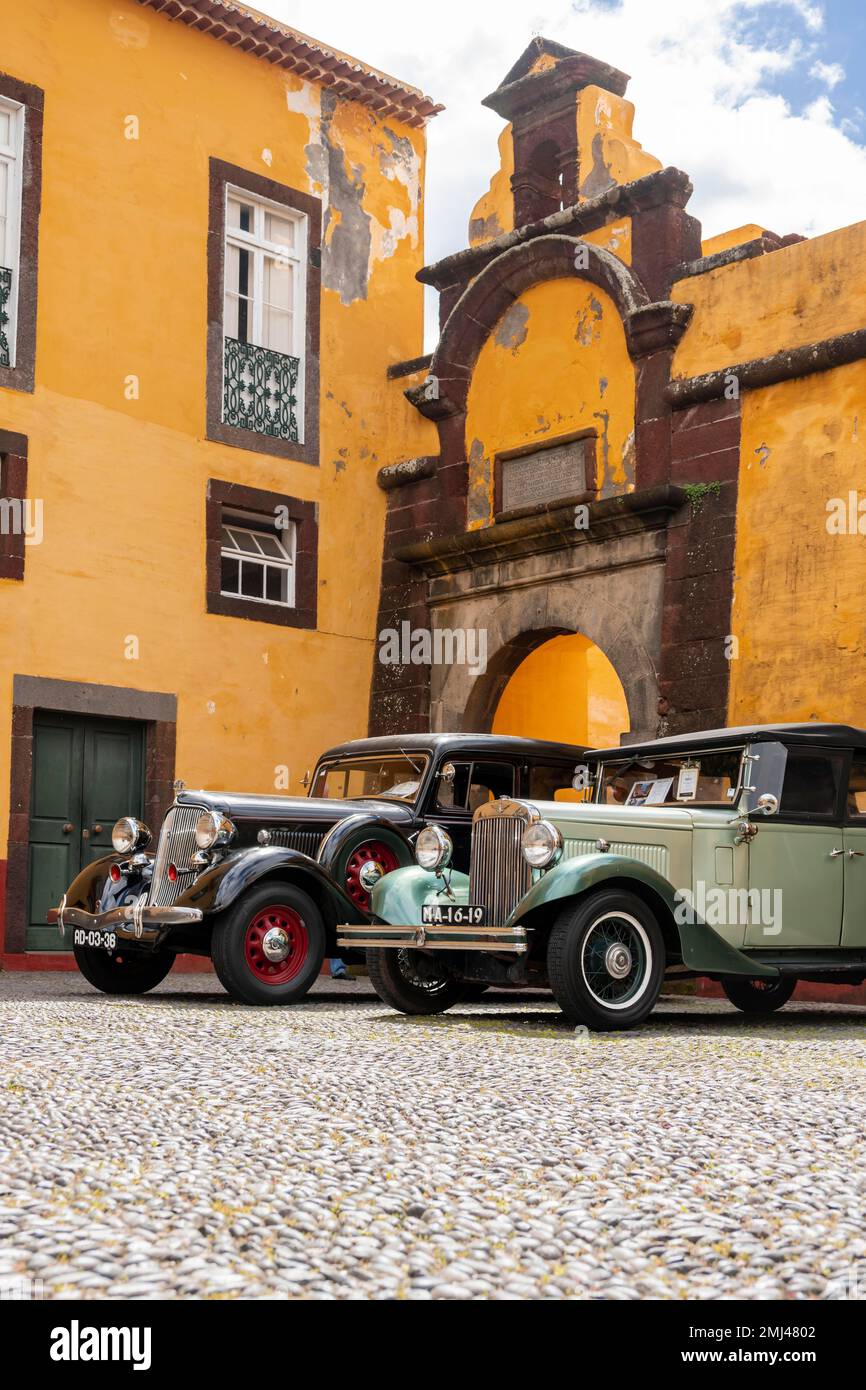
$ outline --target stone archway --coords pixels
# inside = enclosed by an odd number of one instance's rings
[[[638,567],[570,575],[536,587],[453,597],[447,603],[431,604],[432,627],[473,630],[486,633],[487,666],[485,672],[476,674],[468,664],[433,668],[431,683],[432,729],[488,732],[505,685],[530,652],[554,636],[580,633],[600,648],[615,669],[625,691],[630,719],[629,739],[654,737],[657,731],[659,692],[657,668],[661,636],[661,602],[664,566],[650,563]]]

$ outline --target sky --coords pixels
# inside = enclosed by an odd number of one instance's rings
[[[793,231],[812,235],[866,219],[866,0],[565,0],[443,0],[414,6],[395,0],[259,0],[256,7],[423,90],[448,108],[429,124],[425,257],[429,263],[466,245],[469,214],[495,171],[502,120],[479,104],[495,88],[534,35],[539,34],[600,58],[632,75],[627,95],[636,107],[634,135],[648,152],[688,173],[696,189],[688,210],[702,221],[705,237],[752,222],[783,235]]]

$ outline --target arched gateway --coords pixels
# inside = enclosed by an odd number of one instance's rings
[[[728,675],[721,649],[707,655],[701,625],[711,608],[715,627],[729,623],[732,547],[724,521],[700,519],[682,487],[711,437],[717,403],[674,412],[668,399],[673,353],[691,318],[691,306],[670,296],[679,269],[700,255],[700,227],[684,210],[692,188],[683,173],[662,168],[631,139],[625,76],[596,61],[538,40],[487,102],[510,122],[515,173],[499,172],[471,221],[472,246],[421,273],[440,293],[440,339],[431,359],[403,365],[392,374],[411,378],[406,396],[422,417],[431,453],[381,470],[389,505],[379,629],[449,633],[451,659],[426,666],[376,664],[371,703],[371,730],[488,729],[504,686],[527,653],[553,634],[582,632],[608,656],[626,692],[630,724],[625,737],[651,738],[662,728],[705,727],[725,720]],[[572,200],[535,222],[520,224],[521,208],[537,206],[538,149],[545,155],[544,196]],[[589,112],[605,113],[605,139],[587,138]],[[462,651],[473,651],[473,661],[452,659]]]

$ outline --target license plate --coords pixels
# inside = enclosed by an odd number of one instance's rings
[[[422,906],[422,925],[430,926],[479,927],[485,925],[486,909],[478,905],[438,904],[430,904]]]
[[[102,948],[110,953],[116,949],[116,935],[112,932],[102,932],[94,930],[76,929],[73,936],[74,945],[82,947]]]

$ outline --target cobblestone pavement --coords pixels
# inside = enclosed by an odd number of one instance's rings
[[[0,977],[0,1283],[19,1275],[42,1281],[45,1297],[116,1298],[180,1297],[429,1298],[841,1297],[866,1291],[864,1128],[866,1011],[841,1006],[793,1005],[770,1021],[750,1022],[723,1003],[670,999],[638,1031],[624,1035],[577,1036],[544,996],[493,996],[433,1020],[411,1020],[386,1010],[363,984],[320,983],[306,1004],[285,1010],[254,1010],[230,1003],[210,977],[180,976],[145,998],[122,1002],[97,995],[77,976]]]

